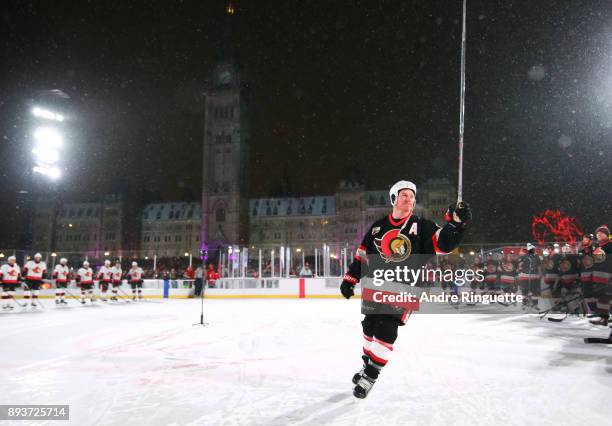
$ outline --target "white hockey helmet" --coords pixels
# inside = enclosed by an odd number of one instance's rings
[[[110,260],[105,260],[105,263],[104,261],[105,266],[110,266],[111,263]]]
[[[133,261],[132,264],[133,267],[138,266],[137,262],[135,261]]]
[[[533,244],[529,243],[527,243],[526,248],[529,251],[536,248],[535,247]]]
[[[60,264],[65,264],[67,263],[67,259],[65,258],[61,258],[60,260]]]
[[[416,186],[413,182],[402,180],[397,182],[390,188],[389,193],[391,205],[394,206],[396,202],[399,192],[404,189],[411,189],[416,197],[417,191]]]
[[[89,262],[87,260],[83,262],[83,267],[85,267],[85,268],[90,266]]]
[[[9,264],[11,261],[16,262],[16,257],[14,256],[9,256],[7,260],[8,260]]]
[[[42,255],[41,253],[37,253],[34,255],[34,259],[42,259]]]

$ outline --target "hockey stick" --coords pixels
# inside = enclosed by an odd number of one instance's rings
[[[591,343],[608,344],[612,344],[612,330],[608,338],[584,338],[584,343],[590,344]]]
[[[570,314],[577,314],[578,309],[582,309],[583,314],[584,313],[583,304],[584,300],[584,296],[581,294],[579,294],[578,297],[572,299],[565,302],[565,308],[566,306],[565,314],[563,318],[556,318],[548,317],[547,320],[553,322],[561,322],[565,320],[568,316]],[[580,299],[578,303],[578,307],[573,311],[575,312],[570,312],[569,303],[570,303],[574,300],[578,300],[576,299]]]
[[[121,298],[127,302],[131,303],[132,301],[133,300],[129,298],[131,297],[126,293],[119,287],[116,288],[126,297],[123,297]]]
[[[22,304],[13,296],[15,295],[10,295],[10,299],[12,299],[19,307],[23,308],[27,307],[27,303]]]
[[[462,30],[461,51],[461,67],[460,90],[460,108],[459,131],[459,147],[458,170],[458,182],[457,203],[462,202],[463,184],[463,156],[464,134],[465,108],[465,71],[466,37],[466,6],[467,0],[463,0]]]
[[[73,299],[78,300],[81,298],[76,297],[74,294],[69,291],[67,287],[62,289]]]
[[[36,300],[40,306],[44,309],[45,309],[45,305],[42,303],[38,297],[34,298],[34,295],[32,294],[32,302],[34,302],[33,298],[34,299],[37,299]],[[28,290],[28,291],[33,292],[33,290],[28,286],[27,282],[24,281],[23,284]],[[27,303],[25,303],[24,306],[25,308],[27,305]]]
[[[564,301],[558,303],[553,306],[545,311],[539,312],[540,316],[540,320],[547,316],[550,312],[558,309],[564,306],[567,306],[571,302],[578,299],[584,297],[580,294],[575,297],[571,299]]]

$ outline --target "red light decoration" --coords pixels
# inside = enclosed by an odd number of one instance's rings
[[[540,244],[549,241],[573,243],[582,237],[583,233],[576,218],[568,215],[564,215],[558,210],[553,210],[547,209],[539,215],[533,216],[532,227],[532,234],[534,239]]]

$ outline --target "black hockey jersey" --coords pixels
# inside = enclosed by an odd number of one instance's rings
[[[423,266],[431,256],[416,256],[419,255],[448,254],[458,246],[464,229],[461,224],[450,222],[443,227],[439,227],[432,221],[414,215],[398,220],[389,215],[375,222],[369,229],[357,251],[355,258],[349,267],[347,274],[350,281],[357,282],[377,268],[389,269],[394,268],[399,264],[415,268]]]

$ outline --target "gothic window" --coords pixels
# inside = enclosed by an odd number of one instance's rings
[[[225,209],[222,207],[218,207],[215,214],[216,220],[218,222],[225,222]]]

